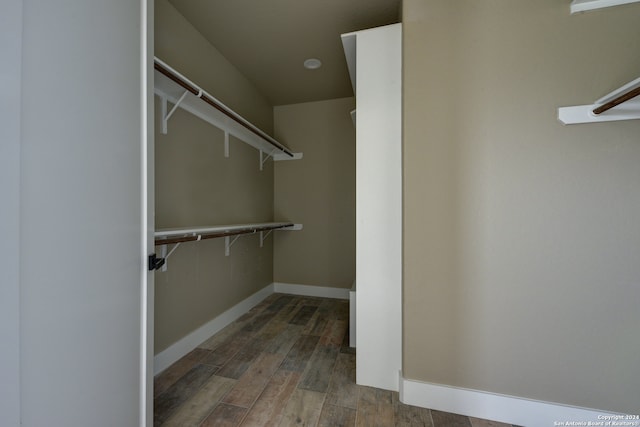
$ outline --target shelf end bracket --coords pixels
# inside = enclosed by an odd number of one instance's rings
[[[162,103],[161,102],[162,128],[162,133],[167,135],[167,125],[168,121],[185,98],[190,91],[185,90],[185,91],[172,108],[168,113],[167,110],[167,99],[164,95],[161,99]]]
[[[233,240],[230,239],[230,236],[225,236],[225,256],[229,256],[231,247],[237,240],[240,236],[240,235],[233,237]]]

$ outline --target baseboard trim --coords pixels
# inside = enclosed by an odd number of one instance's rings
[[[405,379],[401,376],[400,385],[400,400],[406,404],[485,419],[528,427],[542,427],[564,425],[584,425],[582,424],[570,424],[566,422],[583,422],[585,426],[590,422],[600,422],[604,420],[600,417],[613,414],[608,412],[516,397],[460,388]]]
[[[305,296],[324,297],[328,298],[341,299],[349,300],[349,289],[345,288],[325,287],[308,285],[274,282],[273,284],[275,293],[284,293]]]
[[[247,312],[252,308],[274,292],[274,284],[270,284],[247,298],[189,334],[158,354],[154,358],[154,376],[163,371],[191,351],[210,337]]]

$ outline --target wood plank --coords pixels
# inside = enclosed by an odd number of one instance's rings
[[[171,427],[194,426],[199,425],[216,406],[224,395],[235,385],[236,381],[232,379],[217,376],[213,375],[203,386],[200,390],[189,399],[183,403],[163,425],[163,427]]]
[[[306,390],[296,389],[289,400],[282,417],[280,424],[281,427],[296,426],[316,426],[320,417],[325,395],[322,393]]]
[[[235,427],[241,422],[247,411],[247,409],[221,403],[219,403],[207,418],[202,422],[201,427]]]
[[[331,300],[325,299],[321,303],[318,307],[317,311],[306,326],[302,334],[315,335],[322,335],[327,323],[331,319],[332,311],[332,304]]]
[[[235,334],[245,326],[249,322],[256,318],[259,315],[269,306],[275,302],[281,296],[273,293],[240,317],[204,342],[199,347],[211,350],[215,350],[219,346],[224,344],[227,339]]]
[[[214,350],[222,345],[232,336],[238,333],[238,332],[245,323],[237,320],[230,324],[201,344],[198,347],[203,349]]]
[[[154,401],[154,425],[159,425],[166,421],[171,415],[173,411],[189,399],[206,383],[216,370],[216,368],[206,365],[201,364],[194,367],[163,393],[158,396]]]
[[[248,408],[252,405],[264,389],[268,381],[278,368],[284,357],[278,354],[262,353],[246,371],[238,381],[232,390],[223,398],[223,402],[233,405]]]
[[[431,410],[431,413],[434,427],[472,427],[468,417],[456,414],[444,412],[433,410]]]
[[[333,303],[331,307],[332,318],[336,320],[340,320],[347,321],[349,320],[349,300],[339,300],[335,299],[337,300],[333,300],[332,299]]]
[[[318,344],[307,365],[307,367],[298,387],[302,389],[310,390],[325,393],[328,388],[330,378],[339,352],[339,348],[333,345],[325,346]]]
[[[280,336],[282,331],[286,328],[286,324],[282,322],[277,322],[272,320],[269,324],[265,325],[247,344],[240,348],[236,354],[228,360],[216,374],[222,376],[230,378],[239,379],[249,367],[273,340]]]
[[[256,332],[262,329],[270,320],[274,318],[277,313],[276,311],[265,310],[244,324],[241,330],[248,332]]]
[[[254,310],[261,311],[263,310],[270,306],[283,295],[278,293],[273,293],[264,299],[250,310]]]
[[[356,420],[356,410],[354,409],[328,404],[325,403],[322,410],[318,424],[318,427],[354,427]]]
[[[222,366],[226,363],[239,351],[250,342],[254,335],[254,332],[249,331],[245,331],[241,329],[226,338],[223,343],[214,349],[208,356],[203,359],[202,363],[214,366]]]
[[[289,322],[289,323],[302,326],[305,326],[309,321],[318,308],[317,306],[303,305],[299,309],[292,319]]]
[[[164,392],[180,378],[211,353],[210,351],[204,349],[196,348],[159,374],[154,379],[154,398]]]
[[[282,418],[287,403],[295,390],[301,374],[297,372],[278,370],[269,381],[262,393],[253,405],[241,425],[244,427],[261,427],[278,426]]]
[[[327,324],[320,339],[319,344],[322,345],[332,345],[337,347],[341,346],[348,327],[348,322],[343,320],[330,320]]]
[[[313,353],[320,338],[319,336],[302,335],[297,340],[287,355],[282,365],[282,368],[290,371],[303,372],[305,369]]]
[[[358,387],[355,382],[356,372],[356,360],[355,355],[342,353],[337,356],[335,367],[331,376],[327,393],[327,403],[330,404],[355,409],[357,409],[358,397]]]
[[[294,345],[300,337],[302,329],[302,326],[287,324],[285,328],[273,339],[267,345],[263,351],[276,354],[281,354],[285,356],[290,352]]]
[[[345,334],[343,338],[343,342],[341,344],[340,353],[356,354],[356,349],[351,347],[350,346],[350,332],[349,323],[347,323],[347,329]]]
[[[295,296],[284,294],[278,294],[278,298],[264,310],[276,312],[279,311],[286,306],[292,303],[296,298]]]
[[[416,426],[433,427],[433,423],[430,411],[429,409],[403,404],[399,399],[399,394],[396,392],[392,392],[392,398],[394,410],[395,426],[398,427],[409,427]]]
[[[358,402],[356,426],[361,427],[385,427],[394,425],[394,414],[392,398],[392,392],[365,386],[358,386],[359,390],[359,397]]]

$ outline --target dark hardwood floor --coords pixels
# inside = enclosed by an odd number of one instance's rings
[[[397,393],[355,384],[355,350],[348,347],[348,301],[332,299],[274,294],[157,376],[154,382],[154,426],[363,426],[500,427],[504,424],[406,405],[400,402]]]

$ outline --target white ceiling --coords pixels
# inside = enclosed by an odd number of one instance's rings
[[[353,94],[339,34],[399,22],[400,0],[169,0],[172,5],[232,63],[246,76],[273,105],[281,105],[353,96]],[[311,57],[320,58],[324,65],[319,70],[306,70],[302,65],[304,60]]]

